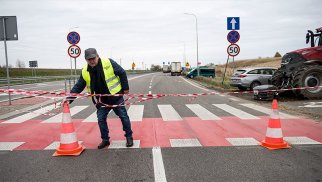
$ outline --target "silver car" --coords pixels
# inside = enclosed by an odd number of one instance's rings
[[[254,67],[252,68],[245,68],[236,70],[236,71],[233,75],[230,80],[230,85],[234,87],[238,87],[240,91],[241,90],[247,90],[247,88],[250,88],[250,90],[253,90],[253,88],[259,85],[270,84],[270,79],[277,69],[276,68],[268,67]]]

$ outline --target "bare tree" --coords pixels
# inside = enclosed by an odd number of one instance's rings
[[[16,63],[16,67],[19,68],[25,68],[25,63],[22,61],[18,59],[17,59]]]

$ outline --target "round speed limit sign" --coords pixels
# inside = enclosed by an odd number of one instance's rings
[[[228,54],[233,57],[238,55],[240,51],[240,47],[236,44],[232,44],[228,46],[227,51]]]
[[[68,53],[70,57],[75,58],[79,57],[81,53],[81,50],[79,46],[75,45],[71,45],[68,49]]]

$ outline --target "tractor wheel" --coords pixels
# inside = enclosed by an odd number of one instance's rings
[[[322,86],[322,66],[316,65],[308,65],[299,68],[293,73],[292,86],[294,88],[311,87],[318,86]],[[301,90],[295,90],[294,94],[295,93],[298,96],[303,96],[310,99],[317,99],[322,98],[322,87],[318,87],[320,88],[313,88]]]
[[[272,77],[271,80],[272,85],[273,85],[279,88],[280,88],[284,87],[282,86],[284,73],[282,69],[281,71],[280,67],[279,70],[278,68]]]

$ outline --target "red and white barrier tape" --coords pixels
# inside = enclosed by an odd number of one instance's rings
[[[94,97],[92,96],[99,97],[110,96],[115,97],[124,96],[128,96],[128,98],[124,100],[124,102],[120,104],[116,105],[108,105],[101,102],[96,103],[99,104],[103,107],[110,107],[129,106],[138,103],[153,99],[164,97],[192,97],[189,101],[193,100],[199,96],[203,96],[221,94],[220,92],[208,92],[204,93],[184,94],[79,94],[63,92],[57,92],[43,91],[39,90],[37,91],[33,91],[17,89],[0,89],[0,93],[14,93],[24,95],[46,98],[50,99],[65,98],[64,102],[69,97],[83,98],[88,97]],[[302,90],[309,89],[322,88],[322,86],[316,86],[312,87],[290,88],[286,89],[268,90],[247,91],[235,92],[225,92],[228,94],[245,94],[257,92],[259,93],[262,92],[276,92],[296,90]],[[138,100],[130,103],[124,103],[135,98],[139,99]],[[46,95],[51,95],[49,96],[44,96]]]
[[[64,97],[68,96],[77,97],[91,97],[95,96],[99,97],[108,96],[116,96],[114,97],[123,96],[127,96],[136,98],[139,97],[158,97],[162,96],[162,97],[166,96],[170,96],[191,97],[195,97],[200,96],[213,95],[220,94],[220,92],[208,92],[204,93],[186,94],[80,94],[64,92],[60,92],[38,91],[33,91],[17,89],[0,89],[0,93],[15,93],[19,94],[32,96],[39,97],[51,98],[56,97]],[[267,90],[250,91],[232,92],[225,92],[228,94],[243,94],[257,92],[278,92],[285,91],[298,90],[302,90],[318,88],[322,88],[322,86],[315,86],[313,87],[290,88],[285,89]],[[52,95],[52,97],[46,97],[41,95]]]

